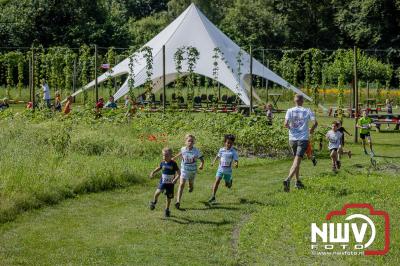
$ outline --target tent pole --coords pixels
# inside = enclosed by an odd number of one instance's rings
[[[162,49],[163,53],[163,110],[165,114],[166,108],[166,70],[165,49],[165,45],[163,45],[163,51]]]
[[[94,66],[95,83],[95,101],[97,102],[99,98],[98,91],[98,83],[97,70],[98,50],[97,43],[95,46]]]
[[[251,45],[250,48],[250,116],[253,112],[253,53]]]
[[[358,130],[357,126],[358,118],[358,101],[359,103],[358,95],[358,86],[357,67],[357,48],[358,47],[354,46],[354,62],[353,66],[354,76],[354,91],[353,98],[354,96],[355,113],[355,117],[354,136],[354,142],[357,143],[358,141]]]

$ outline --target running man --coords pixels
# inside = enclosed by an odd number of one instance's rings
[[[360,137],[362,140],[362,141],[364,152],[367,156],[368,154],[368,153],[366,149],[366,138],[368,142],[370,149],[370,155],[373,156],[374,156],[374,154],[372,146],[372,142],[370,132],[372,125],[371,125],[373,121],[372,120],[369,116],[368,118],[368,111],[366,110],[363,111],[363,116],[358,120],[357,127],[360,128]]]
[[[299,178],[300,167],[301,161],[307,149],[309,138],[310,132],[312,135],[318,124],[316,120],[313,112],[309,109],[303,107],[304,98],[301,94],[296,94],[294,100],[296,106],[288,110],[285,117],[285,125],[289,130],[289,141],[292,151],[294,158],[293,163],[288,176],[283,182],[285,192],[290,192],[290,183],[291,179],[295,176],[296,180],[295,187],[299,189],[305,188]],[[313,124],[310,130],[308,126],[310,119],[313,123]]]

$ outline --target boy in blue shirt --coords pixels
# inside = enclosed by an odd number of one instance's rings
[[[212,163],[213,166],[219,158],[220,162],[216,175],[216,179],[212,189],[212,196],[208,202],[213,204],[216,200],[215,196],[219,186],[221,179],[224,179],[226,187],[231,188],[233,180],[232,179],[232,166],[238,169],[238,156],[237,152],[233,147],[235,140],[235,135],[229,134],[224,136],[224,147],[220,149],[217,155]]]
[[[154,211],[159,196],[161,193],[165,193],[167,198],[166,201],[165,217],[170,217],[170,209],[169,211],[171,201],[174,196],[174,185],[179,178],[180,174],[180,170],[176,162],[172,158],[172,149],[168,148],[164,148],[162,151],[163,156],[163,160],[160,164],[159,167],[150,173],[150,178],[153,178],[156,173],[162,170],[162,175],[157,189],[154,195],[153,201],[150,202],[150,209]]]

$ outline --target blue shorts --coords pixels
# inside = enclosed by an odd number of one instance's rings
[[[224,179],[225,182],[230,182],[232,179],[232,172],[224,172],[219,169],[218,169],[216,174],[216,178],[220,179],[218,180]]]
[[[167,198],[171,199],[174,198],[174,184],[172,183],[160,183],[158,187],[159,190],[167,196]]]

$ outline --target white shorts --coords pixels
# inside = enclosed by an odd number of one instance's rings
[[[195,179],[196,175],[196,171],[190,172],[192,171],[182,171],[181,176],[182,179],[187,180],[193,181]]]

